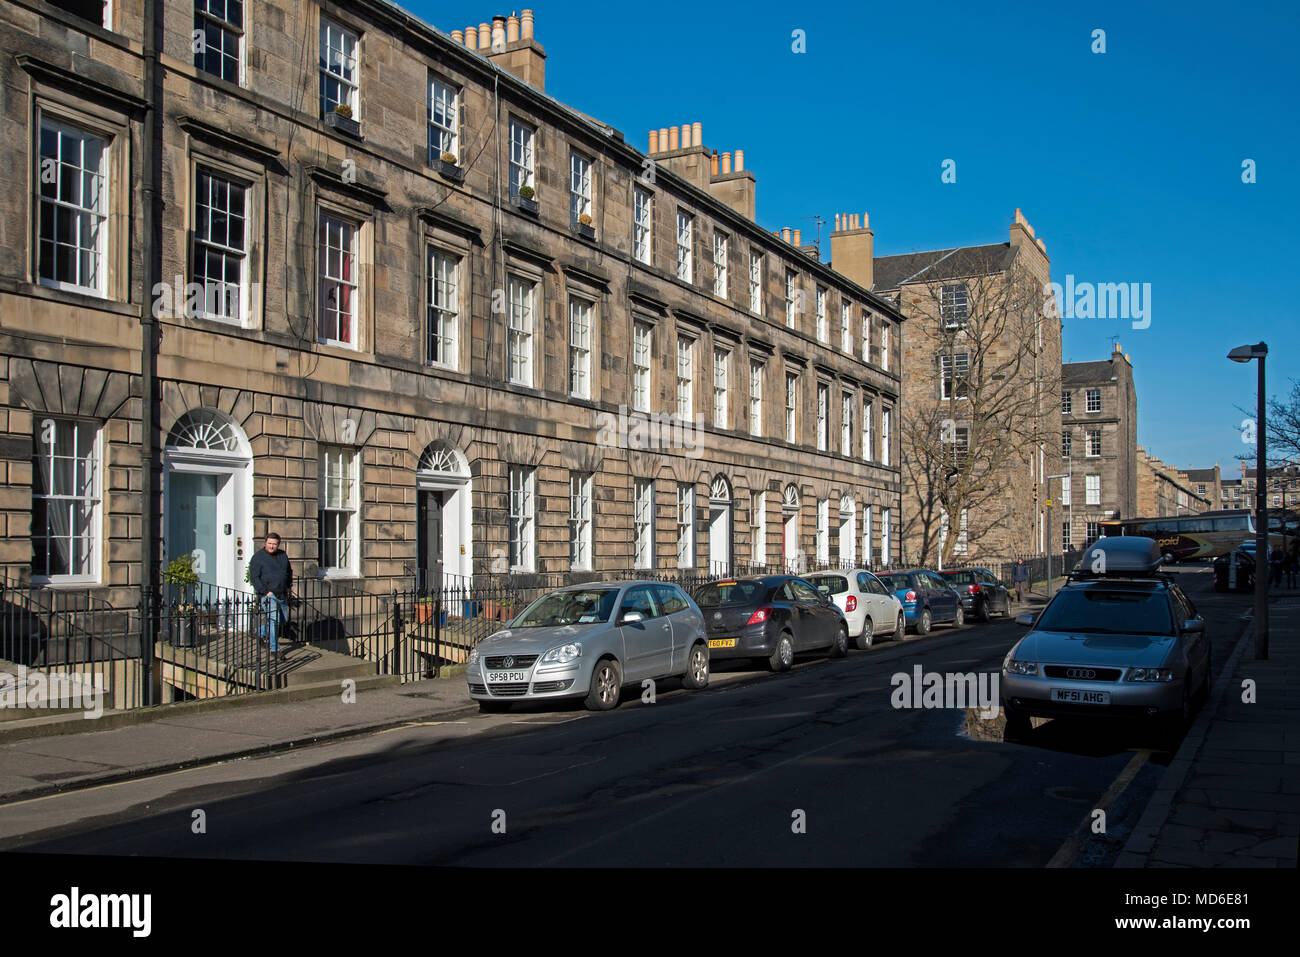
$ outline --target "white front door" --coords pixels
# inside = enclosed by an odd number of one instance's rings
[[[731,509],[729,503],[725,505],[717,504],[711,506],[709,531],[710,573],[726,575],[731,573]]]
[[[169,456],[164,481],[165,522],[164,533],[164,564],[188,553],[194,557],[194,569],[202,584],[223,589],[245,589],[244,572],[255,550],[251,537],[251,503],[245,490],[247,486],[247,466],[196,462]]]

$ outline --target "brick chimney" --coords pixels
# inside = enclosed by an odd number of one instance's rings
[[[518,17],[512,14],[508,16],[498,15],[493,17],[492,23],[482,22],[477,28],[469,27],[459,36],[460,31],[453,31],[453,38],[477,52],[540,91],[545,90],[545,66],[546,54],[543,48],[534,38],[534,11],[528,8]]]
[[[655,162],[703,190],[752,221],[756,219],[756,181],[753,173],[745,170],[743,149],[719,153],[704,146],[701,123],[694,122],[662,128],[649,134],[650,155]]]
[[[869,289],[874,283],[873,251],[874,233],[870,228],[868,215],[865,211],[859,220],[857,214],[842,213],[836,215],[836,229],[830,233],[831,251],[831,268],[853,281]]]

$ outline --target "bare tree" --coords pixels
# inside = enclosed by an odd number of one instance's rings
[[[993,530],[1026,518],[1017,512],[1016,490],[1023,488],[1041,446],[1054,454],[1059,447],[1059,431],[1048,411],[1060,396],[1060,359],[1048,346],[1055,338],[1046,324],[1059,321],[1046,305],[1043,283],[1016,256],[1008,266],[994,260],[1006,253],[974,249],[945,279],[904,285],[901,295],[909,305],[909,352],[916,357],[908,374],[932,378],[933,388],[925,399],[914,389],[904,410],[903,445],[904,498],[911,501],[903,534],[919,548],[918,562],[927,564],[942,542],[941,561],[950,564],[962,538],[973,548]],[[1028,535],[1033,535],[1034,516],[1029,515]]]
[[[1266,424],[1267,440],[1267,451],[1270,456],[1270,462],[1300,461],[1300,381],[1292,379],[1292,389],[1284,400],[1270,398],[1267,402],[1268,420]]]

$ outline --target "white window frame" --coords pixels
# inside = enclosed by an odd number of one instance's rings
[[[863,533],[862,537],[863,553],[863,560],[868,566],[872,564],[874,557],[872,552],[873,544],[873,531],[872,527],[873,515],[873,506],[866,503],[863,508]]]
[[[194,213],[192,236],[191,281],[203,289],[197,313],[198,317],[228,323],[242,328],[249,325],[249,300],[250,280],[249,239],[253,229],[251,214],[252,186],[247,182],[205,166],[195,168]],[[237,263],[238,278],[234,283],[199,274],[200,262],[210,263],[209,257],[216,257],[228,271],[231,261]],[[242,221],[242,238],[239,246],[229,244],[230,224],[237,218]],[[213,224],[224,220],[227,225],[225,243],[213,236]],[[219,183],[224,190],[226,201],[224,207],[218,206],[214,188]],[[240,194],[240,209],[236,214],[235,205],[231,198],[237,189]],[[206,176],[209,188],[205,197],[202,187]],[[219,309],[209,310],[212,304],[218,304]]]
[[[653,330],[650,324],[634,320],[633,353],[632,357],[633,377],[632,405],[634,410],[645,412],[650,411],[651,383],[651,354]]]
[[[1086,392],[1085,400],[1086,404],[1085,409],[1087,413],[1100,413],[1102,409],[1101,389],[1097,388],[1088,388]]]
[[[817,500],[817,518],[815,548],[815,560],[819,563],[824,565],[829,563],[830,515],[829,507],[831,502],[827,497]]]
[[[693,283],[693,254],[694,232],[694,216],[681,209],[677,210],[676,255],[676,275],[679,280],[688,283]]]
[[[677,483],[677,568],[693,568],[695,564],[695,486],[691,483]]]
[[[763,315],[762,302],[762,267],[763,257],[760,252],[751,250],[750,255],[749,278],[749,293],[750,311],[757,315]]]
[[[694,338],[678,334],[676,346],[676,397],[675,416],[684,421],[693,421],[694,409],[693,384],[694,380],[694,351],[696,342]]]
[[[760,566],[766,566],[766,495],[764,491],[750,493],[751,562]]]
[[[760,438],[762,434],[763,388],[763,376],[765,369],[765,363],[751,358],[750,365],[749,390],[749,434]]]
[[[103,537],[103,430],[97,422],[65,417],[35,416],[34,459],[45,459],[47,463],[43,470],[39,462],[32,462],[30,540],[32,544],[31,577],[32,584],[97,584],[101,580]],[[65,543],[69,564],[69,572],[49,574],[50,542],[56,539],[47,529],[38,531],[36,509],[38,501],[44,501],[47,518],[52,508],[66,509],[69,535],[56,537]],[[55,460],[73,460],[73,487],[66,492],[45,486],[44,476],[49,475],[52,486],[61,470],[55,468]],[[71,455],[60,451],[58,439],[59,425],[71,425],[73,430]],[[73,571],[73,539],[84,541],[85,559],[80,571]],[[35,543],[38,538],[46,540],[46,567],[39,572],[35,566]],[[70,534],[76,526],[73,515],[76,510],[82,513],[86,532],[81,535]],[[88,456],[82,457],[84,432],[90,432]],[[47,432],[55,441],[43,441]]]
[[[532,572],[536,570],[536,468],[511,465],[508,470],[508,556],[511,572]]]
[[[856,548],[857,544],[856,525],[856,504],[851,496],[845,495],[841,497],[839,512],[838,555],[840,562],[852,565],[856,563]]]
[[[1101,505],[1101,478],[1100,474],[1090,474],[1085,476],[1085,505]]]
[[[797,440],[798,383],[798,373],[786,372],[785,406],[785,440],[793,445]]]
[[[318,457],[320,475],[318,501],[320,516],[318,557],[320,573],[323,577],[353,577],[358,575],[360,558],[360,472],[361,450],[355,447],[343,446],[321,446]],[[332,564],[327,561],[326,544],[332,540],[336,561]]]
[[[788,328],[796,329],[797,321],[796,289],[797,275],[794,271],[786,269],[784,288],[785,306],[785,323]]]
[[[963,400],[969,398],[970,357],[969,353],[943,354],[939,356],[940,369],[941,400]]]
[[[1062,390],[1062,414],[1072,414],[1072,394],[1070,390]]]
[[[864,310],[862,314],[861,331],[861,339],[862,353],[861,358],[864,363],[870,363],[870,354],[871,344],[870,340],[871,314]]]
[[[891,454],[892,408],[882,408],[880,460],[881,464],[887,466],[891,464]]]
[[[887,372],[889,368],[890,347],[889,342],[889,326],[887,322],[882,322],[881,335],[881,368]]]
[[[713,235],[714,295],[726,299],[729,293],[728,284],[729,280],[728,269],[728,251],[729,243],[727,235],[715,230]]]
[[[1066,475],[1061,480],[1061,504],[1064,506],[1070,506],[1072,503],[1072,476]]]
[[[1100,535],[1100,523],[1097,521],[1086,521],[1086,541],[1090,543],[1095,542]]]
[[[1099,457],[1102,453],[1102,430],[1098,428],[1086,430],[1086,453],[1085,457]]]
[[[591,399],[591,364],[594,303],[579,297],[569,296],[569,394],[574,398]]]
[[[510,273],[507,280],[508,294],[507,317],[507,359],[506,370],[508,383],[532,387],[534,383],[534,335],[536,308],[536,281]]]
[[[428,302],[426,324],[425,358],[428,365],[454,369],[458,367],[458,344],[460,292],[460,270],[463,259],[431,245],[427,257],[429,272]]]
[[[509,120],[509,189],[511,197],[517,197],[521,188],[527,186],[535,190],[535,156],[536,130],[531,124],[512,116]]]
[[[353,349],[359,349],[360,299],[360,237],[363,223],[330,210],[320,209],[318,215],[317,267],[319,298],[317,322],[318,342]],[[341,301],[343,290],[348,293],[349,308],[329,307],[331,299],[336,302]],[[345,315],[348,321],[349,335],[345,339],[341,334]],[[334,270],[331,264],[337,251],[339,270]],[[329,315],[334,317],[332,330],[328,319]],[[347,270],[342,268],[346,261],[352,267]],[[339,241],[334,242],[336,231]]]
[[[852,337],[851,333],[853,304],[849,301],[843,301],[841,311],[841,351],[847,354],[852,354]]]
[[[593,216],[593,161],[581,153],[570,150],[570,216],[572,224],[578,224],[582,215]]]
[[[243,85],[245,73],[244,61],[245,37],[244,10],[246,4],[240,4],[238,21],[230,19],[230,3],[226,0],[196,0],[194,7],[194,35],[191,39],[202,43],[194,42],[195,68],[237,85]],[[224,69],[217,71],[209,70],[203,61],[208,50],[214,47],[208,41],[209,33],[205,28],[210,25],[217,31],[222,41],[216,49]],[[234,60],[235,74],[233,79],[225,75],[224,65]],[[227,38],[232,38],[237,51],[232,56],[227,49]],[[108,15],[111,4],[105,3],[105,28],[111,19]],[[224,8],[224,12],[217,13],[218,6]]]
[[[840,453],[845,456],[851,456],[853,451],[853,443],[852,432],[854,416],[853,407],[853,394],[848,392],[843,392],[841,399],[841,442]]]
[[[634,214],[633,253],[636,260],[648,265],[652,264],[653,238],[653,193],[639,188],[634,188]]]
[[[638,569],[652,569],[654,565],[655,499],[654,492],[654,481],[650,479],[634,479],[633,499],[634,553],[634,567]]]
[[[459,131],[460,89],[435,77],[430,75],[429,86],[428,147],[430,166],[440,159],[444,153],[452,154],[457,158],[452,162],[459,163],[460,153]]]
[[[713,426],[724,429],[729,427],[728,406],[729,374],[731,355],[730,351],[715,346],[714,351],[713,378]]]
[[[1071,430],[1067,428],[1062,431],[1062,440],[1061,451],[1062,457],[1068,459],[1072,457],[1072,442],[1073,436]]]
[[[352,119],[359,122],[360,35],[323,15],[320,18],[320,106],[322,118],[334,111],[336,105],[345,104],[350,108]],[[339,91],[343,92],[343,98],[335,99],[328,92],[330,84],[336,84]]]
[[[35,148],[40,159],[35,180],[35,200],[37,211],[37,272],[40,284],[47,287],[107,297],[112,204],[111,199],[110,156],[114,143],[112,138],[41,113]],[[47,260],[42,223],[47,216],[54,216],[56,223],[62,217],[71,215],[75,224],[71,232],[77,237],[74,255],[76,267],[73,280],[58,278],[58,257],[54,252],[59,248],[57,228],[51,264],[52,278],[43,275],[43,265]],[[68,168],[75,171],[77,200],[70,201],[58,198],[66,194],[64,172]],[[62,149],[66,137],[74,137],[78,148],[74,167],[66,163]],[[45,156],[42,142],[47,129],[56,134],[59,151],[53,156]],[[92,141],[100,145],[97,167],[93,169],[84,165],[87,145]],[[94,283],[80,282],[82,255],[91,256]],[[84,187],[88,176],[98,183],[91,205],[85,205]],[[54,192],[49,197],[44,194],[46,171],[49,167],[55,170]],[[80,239],[87,232],[81,225],[88,218],[91,222],[92,243],[83,246]]]
[[[965,283],[953,283],[940,286],[940,317],[944,324],[945,329],[951,330],[965,328],[969,321],[969,290]]]
[[[570,566],[572,570],[590,571],[593,566],[593,514],[592,507],[593,477],[592,473],[570,472],[569,542],[570,546]]]
[[[817,388],[817,450],[822,452],[829,451],[829,384],[819,382]]]
[[[886,507],[881,509],[881,564],[887,566],[892,565],[891,518],[891,509]]]
[[[1072,524],[1069,520],[1062,523],[1062,546],[1065,551],[1072,547]]]
[[[873,443],[874,435],[873,422],[874,404],[872,400],[864,398],[863,405],[862,432],[862,456],[865,461],[874,461],[874,451]]]
[[[816,286],[815,299],[816,325],[816,336],[819,342],[827,343],[829,334],[827,314],[826,310],[827,294],[826,287]]]

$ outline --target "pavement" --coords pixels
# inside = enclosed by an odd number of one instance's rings
[[[1253,628],[1247,627],[1120,855],[1116,867],[1296,867],[1300,851],[1300,700],[1290,693],[1300,682],[1300,597],[1276,597],[1271,603],[1270,660],[1253,659]],[[197,766],[269,754],[478,710],[466,692],[463,674],[438,679],[360,688],[354,692],[296,700],[290,697],[191,702],[116,714],[118,725],[87,729],[80,714],[5,721],[0,742],[0,805]],[[1040,606],[1047,599],[1040,589],[1013,612]]]

